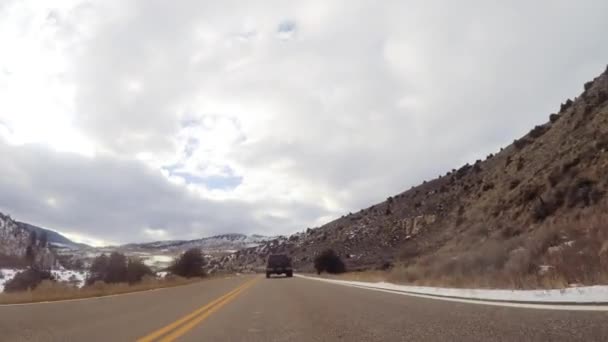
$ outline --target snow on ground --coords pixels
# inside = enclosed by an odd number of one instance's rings
[[[174,259],[174,257],[173,256],[165,255],[147,255],[149,256],[142,257],[143,262],[148,266],[154,269],[161,269],[166,267],[170,265]]]
[[[67,270],[52,270],[51,272],[55,279],[60,282],[65,282],[76,286],[80,288],[80,287],[84,286],[87,276],[87,272],[83,271]]]
[[[172,256],[162,255],[153,255],[149,257],[144,261],[147,263],[155,264],[156,263],[168,263],[172,262],[174,258]]]
[[[0,293],[4,291],[4,287],[5,283],[12,279],[17,273],[21,271],[20,269],[1,269],[0,267]]]
[[[599,286],[575,287],[562,289],[540,290],[511,290],[489,289],[465,289],[430,287],[401,285],[384,282],[378,282],[374,283],[370,282],[348,281],[302,276],[300,277],[333,283],[353,286],[406,293],[431,296],[455,298],[472,300],[493,301],[534,303],[545,304],[583,304],[608,303],[608,286]]]
[[[51,271],[52,274],[57,281],[62,282],[68,283],[78,287],[84,286],[87,275],[87,273],[83,271],[80,271],[61,269]],[[4,286],[9,280],[13,279],[15,275],[24,270],[20,269],[0,269],[1,276],[0,277],[0,293],[4,291]]]

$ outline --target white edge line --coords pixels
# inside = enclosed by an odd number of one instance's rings
[[[374,287],[370,282],[370,286],[355,285],[337,280],[312,277],[300,275],[295,275],[300,278],[319,281],[339,285],[362,289],[401,295],[437,300],[462,303],[482,305],[497,306],[517,308],[551,310],[574,311],[598,311],[603,312],[608,311],[608,305],[594,305],[588,304],[584,305],[576,304],[569,305],[559,304],[540,304],[524,303],[502,302],[486,300],[465,299],[412,293]]]

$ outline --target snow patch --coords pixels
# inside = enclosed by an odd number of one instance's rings
[[[84,271],[69,270],[63,269],[58,269],[54,270],[51,270],[53,277],[59,282],[67,283],[80,288],[80,287],[84,286],[88,273]],[[9,281],[13,279],[17,273],[24,271],[24,269],[0,269],[0,293],[4,291],[5,284]]]
[[[61,269],[63,270],[52,270],[51,272],[53,276],[58,282],[62,282],[70,284],[80,288],[84,286],[88,273],[84,271],[80,271]]]
[[[608,285],[597,286],[575,287],[561,289],[539,290],[512,290],[490,289],[465,289],[401,285],[384,282],[378,282],[374,283],[370,282],[348,281],[318,278],[314,277],[300,276],[304,278],[339,284],[392,291],[412,294],[473,300],[486,301],[525,303],[552,304],[603,304],[608,303]]]
[[[22,271],[21,269],[0,269],[0,293],[4,291],[4,287],[6,283],[7,282],[14,278],[14,276],[18,273]]]

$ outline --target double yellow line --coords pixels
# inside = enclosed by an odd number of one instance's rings
[[[253,285],[259,278],[256,277],[224,295],[166,326],[159,329],[137,340],[137,342],[153,342],[151,341],[168,342],[173,341],[185,334],[206,319],[216,311],[235,299],[238,295]]]

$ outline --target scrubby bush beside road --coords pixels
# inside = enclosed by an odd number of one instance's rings
[[[336,253],[333,249],[327,249],[315,257],[314,262],[314,267],[318,274],[320,274],[323,272],[334,274],[345,273],[346,269],[345,265],[341,259]]]
[[[194,248],[187,251],[174,261],[174,263],[169,267],[169,271],[173,274],[186,278],[203,277],[206,275],[204,269],[206,262],[202,253],[200,249]]]

